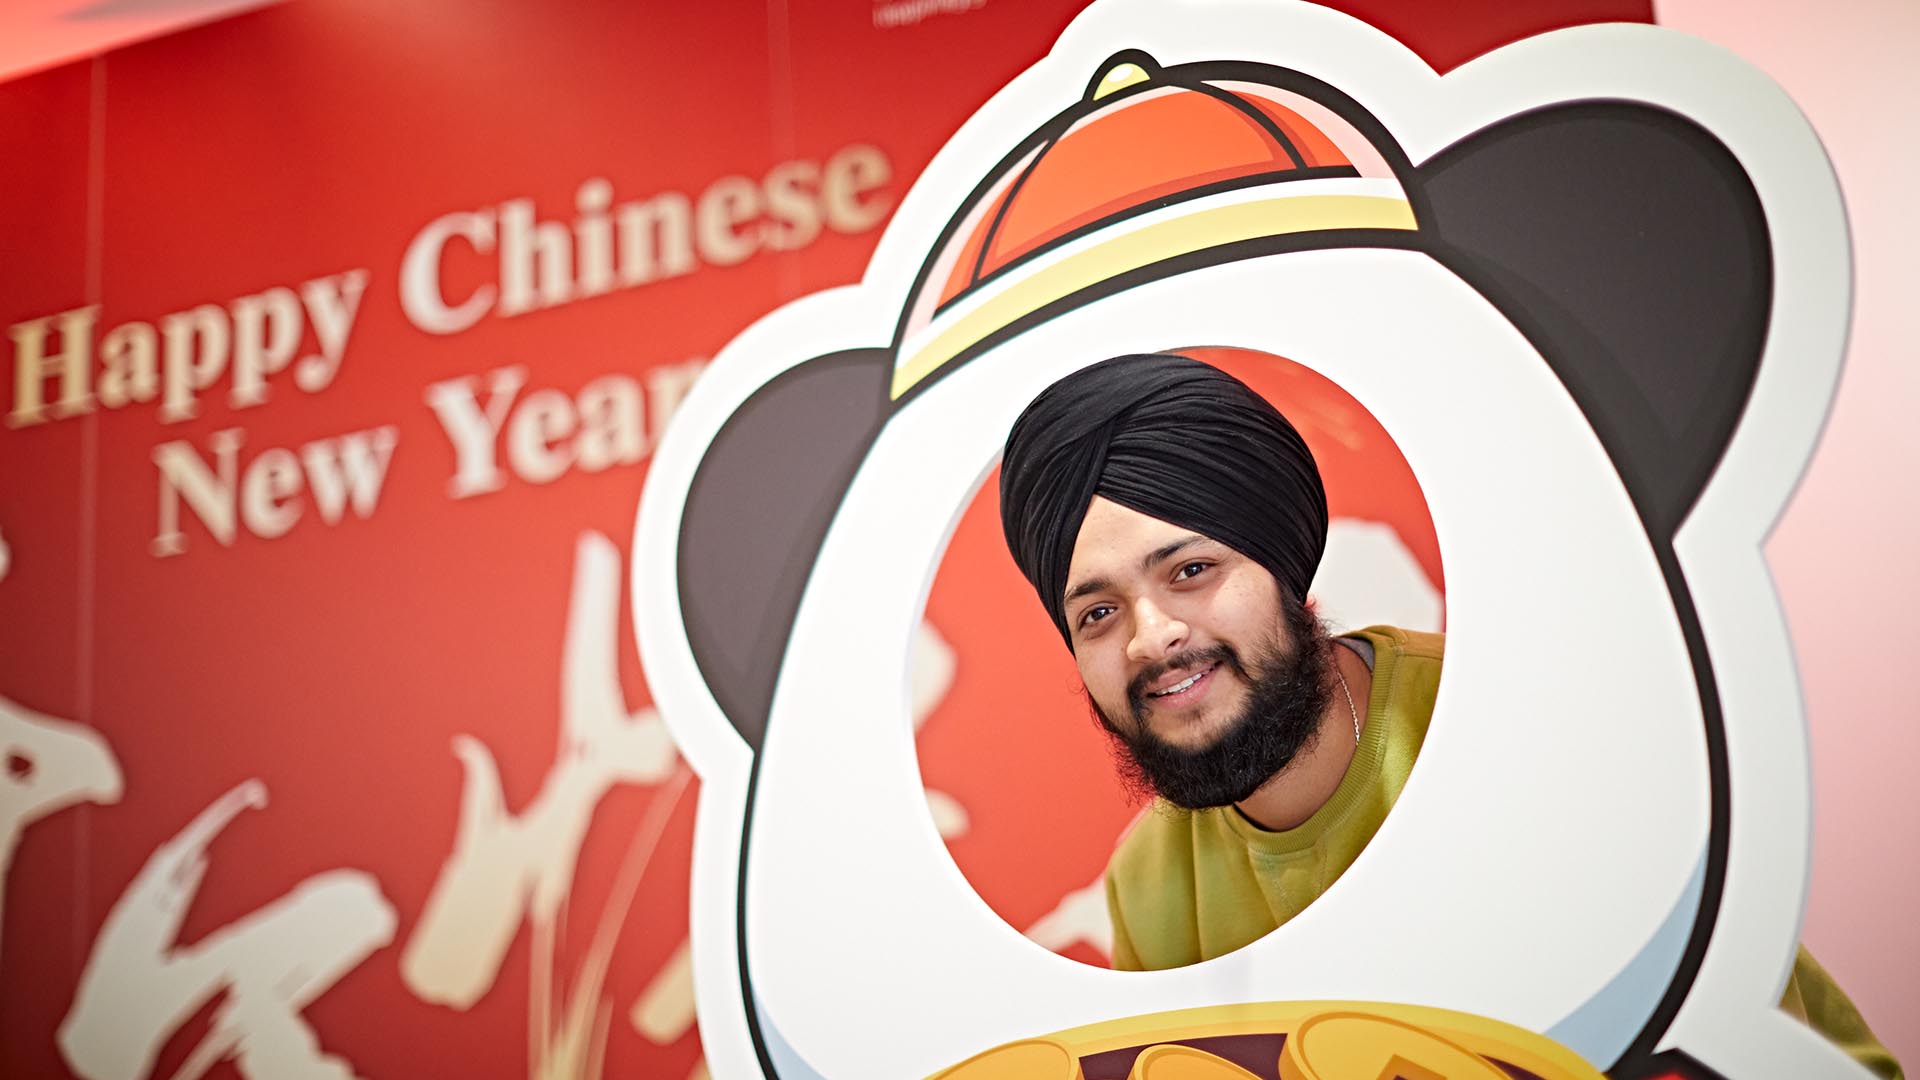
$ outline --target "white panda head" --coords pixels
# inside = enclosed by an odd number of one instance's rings
[[[1441,78],[1377,31],[1307,4],[1165,9],[1122,0],[1091,7],[1046,58],[985,105],[933,161],[890,225],[862,284],[789,304],[736,338],[683,407],[656,458],[639,518],[633,603],[658,706],[703,780],[693,888],[694,949],[703,1040],[717,1076],[932,1075],[985,1049],[1056,1032],[1167,1032],[1168,1014],[1198,1023],[1299,1002],[1384,1001],[1534,1032],[1582,1069],[1711,1068],[1731,1077],[1825,1057],[1817,1040],[1768,1015],[1793,951],[1806,857],[1806,788],[1796,684],[1757,545],[1804,462],[1837,373],[1847,302],[1847,253],[1837,194],[1816,143],[1778,88],[1728,56],[1653,28],[1595,27],[1529,38]],[[1322,899],[1278,931],[1233,954],[1177,971],[1117,974],[1040,950],[988,910],[949,859],[925,810],[914,759],[906,654],[947,534],[1025,403],[1059,376],[1110,355],[1198,342],[1261,350],[1316,368],[1366,405],[1404,450],[1426,493],[1448,569],[1450,638],[1440,700],[1418,770],[1370,848]]]

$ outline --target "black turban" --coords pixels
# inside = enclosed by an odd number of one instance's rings
[[[1141,354],[1108,359],[1063,378],[1041,393],[1015,421],[1004,450],[1000,487],[1002,523],[1009,550],[1070,646],[1063,600],[1074,543],[1091,499],[1095,496],[1220,541],[1267,568],[1295,600],[1302,602],[1325,547],[1328,511],[1315,459],[1293,427],[1274,407],[1230,374],[1179,355]]]

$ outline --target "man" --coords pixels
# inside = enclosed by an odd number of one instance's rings
[[[1226,373],[1180,356],[1136,355],[1110,359],[1064,378],[1037,397],[1014,424],[1002,459],[1001,506],[1007,545],[1076,659],[1094,713],[1113,738],[1124,778],[1158,801],[1121,842],[1106,874],[1116,968],[1161,969],[1199,962],[1245,946],[1295,916],[1341,876],[1383,821],[1408,778],[1431,718],[1443,660],[1443,636],[1379,627],[1332,639],[1304,602],[1326,542],[1327,508],[1318,470],[1303,440],[1273,406]],[[1802,948],[1782,1003],[1882,1076],[1900,1072],[1835,984]]]

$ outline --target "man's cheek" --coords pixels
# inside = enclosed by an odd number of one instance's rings
[[[1082,683],[1082,692],[1092,700],[1098,702],[1104,707],[1111,696],[1109,685],[1110,676],[1105,667],[1091,650],[1083,645],[1076,657],[1078,670]]]

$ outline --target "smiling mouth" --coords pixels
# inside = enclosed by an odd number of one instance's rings
[[[1219,644],[1172,656],[1137,673],[1126,688],[1128,703],[1136,717],[1144,721],[1149,710],[1171,709],[1199,703],[1212,691],[1213,677],[1223,670],[1246,676],[1243,668],[1231,647]],[[1158,685],[1168,678],[1176,680],[1166,685]]]
[[[1217,669],[1218,665],[1213,664],[1166,688],[1148,692],[1145,696],[1152,699],[1166,699],[1186,694],[1192,690]]]

